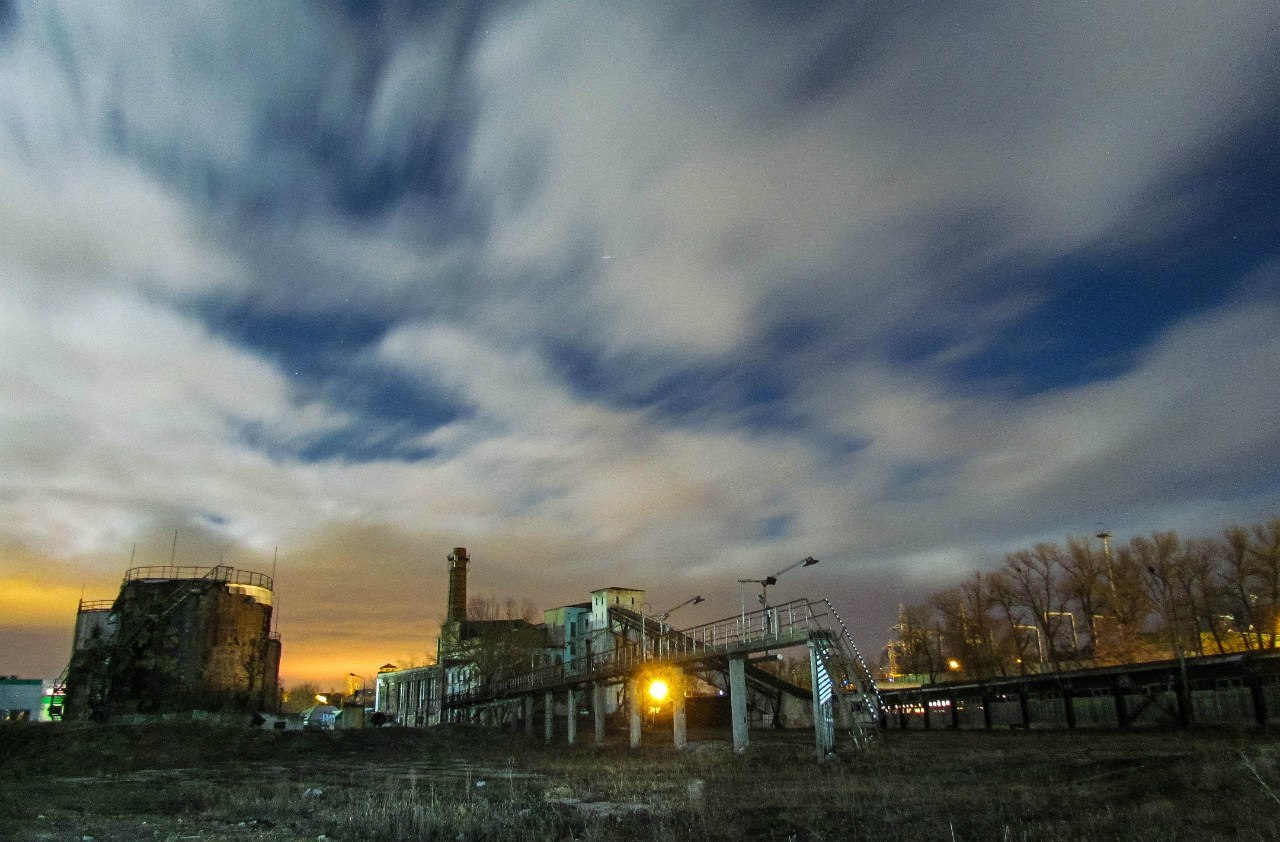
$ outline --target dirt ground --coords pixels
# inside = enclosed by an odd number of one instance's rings
[[[671,749],[665,732],[646,734],[646,747],[632,752],[621,734],[604,747],[547,745],[508,733],[464,728],[418,730],[391,728],[328,732],[270,732],[202,725],[96,726],[49,724],[0,727],[0,840],[264,840],[678,839],[888,840],[1280,839],[1280,735],[1255,732],[1143,733],[890,733],[865,751],[842,742],[836,756],[819,765],[808,732],[753,732],[751,751],[734,756],[726,733],[695,733],[687,751]]]

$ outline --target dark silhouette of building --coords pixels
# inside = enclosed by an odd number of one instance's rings
[[[74,651],[66,676],[66,718],[100,720],[120,715],[165,713],[196,710],[237,712],[274,711],[278,706],[278,676],[281,648],[279,639],[271,631],[273,582],[263,574],[220,566],[210,568],[180,567],[141,567],[128,570],[115,602],[81,602],[77,618]]]

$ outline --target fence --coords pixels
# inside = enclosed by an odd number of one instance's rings
[[[1059,673],[1009,677],[980,682],[929,685],[908,689],[883,688],[883,726],[902,729],[1081,728],[1124,728],[1198,726],[1260,726],[1280,722],[1280,651],[1186,659],[1183,664],[1171,661]]]

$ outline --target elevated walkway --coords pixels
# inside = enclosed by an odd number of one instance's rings
[[[880,701],[872,676],[840,617],[827,600],[796,600],[681,630],[671,630],[658,621],[619,607],[611,608],[611,617],[624,628],[637,632],[638,639],[622,636],[614,648],[551,666],[536,668],[443,696],[442,710],[463,711],[508,706],[518,710],[522,704],[526,726],[531,731],[534,699],[542,694],[549,738],[552,699],[558,694],[565,695],[571,722],[576,713],[575,698],[584,686],[592,689],[598,741],[603,739],[604,687],[622,683],[628,686],[633,745],[638,745],[640,730],[639,676],[657,670],[692,673],[727,670],[736,751],[744,751],[748,744],[747,714],[748,687],[810,698],[819,759],[832,753],[836,726],[848,727],[858,745],[865,744],[880,722]],[[812,693],[748,664],[747,657],[802,646],[809,649]],[[683,746],[683,692],[674,694],[676,743]]]

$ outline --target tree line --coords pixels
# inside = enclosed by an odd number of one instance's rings
[[[1176,532],[1157,532],[1114,543],[1108,533],[1067,539],[1066,544],[1042,543],[1006,555],[998,569],[974,572],[956,586],[934,594],[922,604],[901,607],[894,637],[886,649],[887,670],[894,676],[981,678],[1042,671],[1131,663],[1169,658],[1277,648],[1280,630],[1280,520],[1279,516],[1258,524],[1228,526],[1216,535],[1183,540]]]

